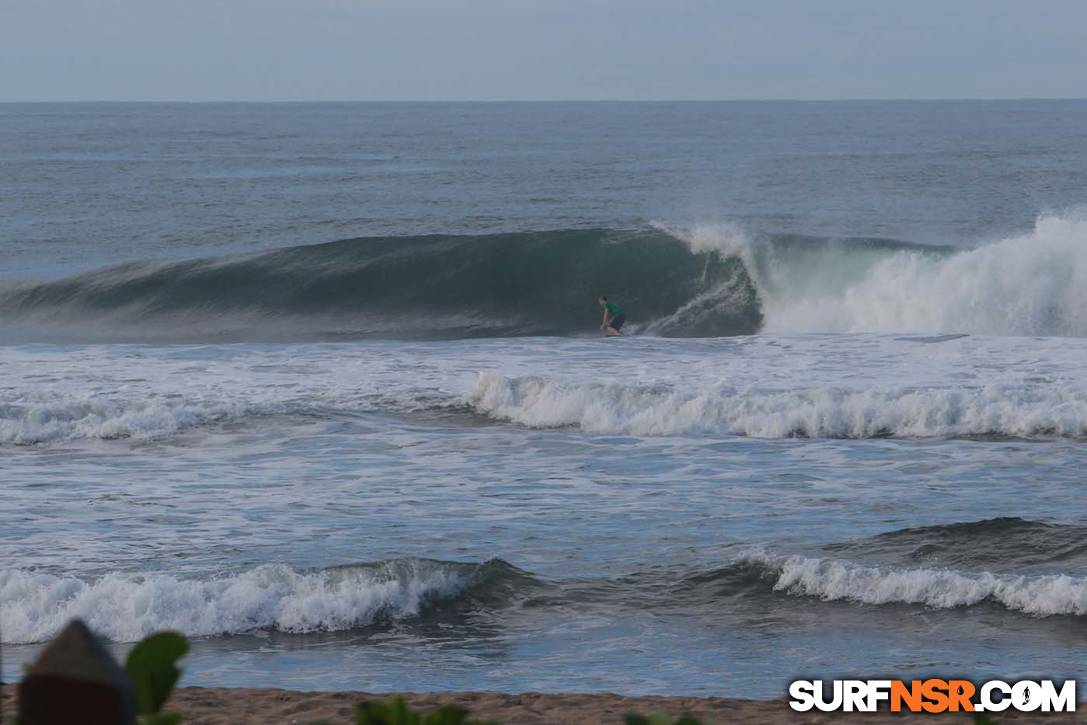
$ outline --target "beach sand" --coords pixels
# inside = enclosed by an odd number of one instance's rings
[[[895,723],[902,725],[917,723],[971,723],[973,718],[964,714],[924,715],[795,713],[784,702],[725,698],[669,697],[625,697],[613,694],[507,694],[480,692],[457,693],[403,693],[404,697],[412,707],[425,710],[449,703],[468,708],[474,718],[497,721],[509,725],[528,725],[557,723],[598,724],[622,723],[626,713],[665,713],[674,717],[686,713],[699,718],[703,723],[802,724],[827,723]],[[184,687],[177,690],[167,708],[183,713],[185,724],[272,723],[350,723],[354,704],[362,700],[391,698],[396,695],[353,692],[306,692],[272,689]],[[1006,713],[993,716],[993,723],[1030,723],[1041,721],[1059,723],[1087,723],[1087,707],[1081,706],[1081,712],[1073,714]],[[15,710],[14,687],[5,684],[3,694],[3,722],[10,722]]]

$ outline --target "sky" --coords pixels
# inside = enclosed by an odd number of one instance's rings
[[[0,0],[0,101],[121,100],[664,100],[963,98],[1087,98],[1087,0],[413,0]]]

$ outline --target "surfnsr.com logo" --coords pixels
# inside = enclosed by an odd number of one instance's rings
[[[1059,685],[1053,680],[1023,680],[1011,683],[999,680],[991,680],[977,685],[967,680],[955,679],[932,679],[922,680],[835,680],[828,682],[820,680],[796,680],[789,686],[790,708],[803,713],[813,709],[828,712],[874,712],[885,707],[891,712],[939,713],[948,712],[999,712],[1011,709],[1026,712],[1076,712],[1076,680],[1065,680]]]

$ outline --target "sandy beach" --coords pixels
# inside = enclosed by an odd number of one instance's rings
[[[960,714],[939,716],[925,715],[795,713],[784,701],[750,700],[730,698],[666,697],[626,697],[611,693],[571,694],[456,692],[452,693],[402,693],[411,707],[423,710],[449,704],[467,707],[474,718],[508,724],[529,725],[576,723],[584,725],[622,723],[625,715],[633,712],[644,714],[664,713],[674,717],[684,714],[693,715],[706,724],[715,723],[815,724],[820,723],[972,723],[974,718]],[[183,713],[185,724],[218,725],[241,723],[351,723],[354,704],[362,700],[391,698],[397,695],[356,692],[305,692],[276,689],[184,687],[176,692],[167,709]],[[1081,705],[1081,712],[1073,714],[1008,713],[992,717],[995,723],[1016,722],[1087,723],[1086,711]],[[2,697],[3,721],[10,721],[15,714],[16,702],[13,686],[5,685]]]

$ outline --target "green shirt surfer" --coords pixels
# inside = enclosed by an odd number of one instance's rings
[[[618,303],[611,301],[604,295],[600,295],[597,302],[604,308],[602,322],[600,329],[609,335],[620,335],[622,326],[624,325],[626,318],[624,310]]]

